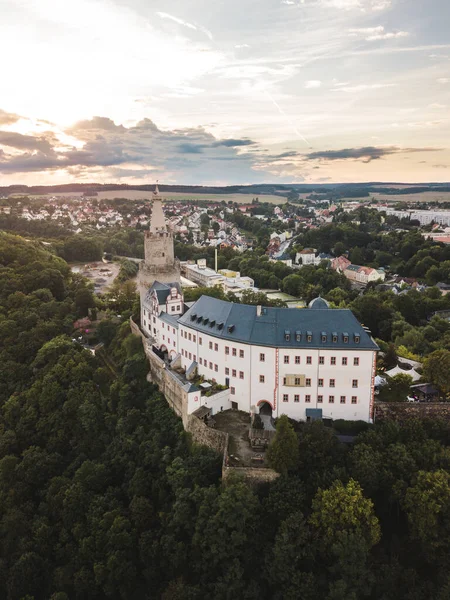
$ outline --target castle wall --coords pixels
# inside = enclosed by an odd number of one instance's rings
[[[390,420],[402,422],[408,419],[415,418],[423,419],[428,417],[433,418],[438,418],[450,420],[450,403],[430,403],[426,402],[422,403],[398,402],[375,402],[375,421],[381,421]]]

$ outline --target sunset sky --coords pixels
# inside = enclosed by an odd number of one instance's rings
[[[409,182],[450,181],[450,4],[449,0],[173,0],[1,0],[2,65],[0,84],[0,185],[82,182],[143,183],[217,184],[386,181]]]

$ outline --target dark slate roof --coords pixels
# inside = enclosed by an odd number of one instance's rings
[[[378,346],[360,324],[349,309],[291,309],[267,307],[262,309],[262,314],[257,316],[257,306],[230,303],[207,296],[203,296],[179,319],[179,323],[196,330],[226,340],[264,346],[290,348],[305,348],[377,350]],[[333,342],[333,334],[337,334],[337,341]],[[359,344],[355,340],[355,333],[360,339]],[[322,334],[326,334],[326,340],[322,341]],[[312,335],[312,341],[308,342],[308,335]],[[344,342],[344,336],[348,336],[348,342]],[[300,336],[300,341],[297,340],[297,331]]]
[[[163,312],[159,315],[159,318],[163,321],[167,323],[171,326],[177,329],[178,329],[179,326],[178,321],[178,315],[171,315],[167,313]]]
[[[319,296],[311,301],[308,306],[309,309],[316,309],[314,310],[321,309],[326,309],[330,308],[328,302]]]
[[[179,293],[182,293],[181,288],[179,282],[166,283],[162,283],[155,281],[149,289],[147,294],[146,299],[149,299],[156,290],[159,305],[160,304],[164,304],[169,296],[171,288],[176,287]]]

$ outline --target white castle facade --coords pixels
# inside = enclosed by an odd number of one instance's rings
[[[324,418],[371,421],[373,417],[374,383],[378,346],[349,309],[330,309],[326,301],[320,298],[315,299],[307,309],[268,308],[238,304],[203,296],[192,305],[185,305],[179,280],[161,282],[155,272],[155,280],[141,299],[141,327],[155,351],[165,359],[167,369],[172,369],[184,378],[189,392],[188,413],[194,412],[202,405],[208,406],[212,414],[221,410],[233,408],[249,412],[266,411],[275,417],[284,414],[296,420],[311,420]],[[206,397],[195,383],[201,375],[204,380],[224,386],[227,390],[212,397]],[[152,261],[152,246],[146,244],[146,261]],[[154,205],[152,217],[159,214]],[[173,239],[165,237],[166,243],[173,243]],[[158,256],[164,251],[157,245]],[[141,271],[148,273],[144,266]]]

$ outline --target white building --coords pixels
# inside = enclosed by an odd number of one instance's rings
[[[204,296],[185,312],[181,293],[178,287],[155,282],[143,305],[143,329],[152,340],[155,347],[174,361],[179,358],[182,369],[187,372],[195,368],[198,374],[229,388],[229,406],[212,407],[213,412],[227,408],[234,408],[248,412],[263,409],[275,416],[285,414],[294,419],[325,418],[370,421],[373,415],[373,392],[377,347],[371,337],[360,325],[351,311],[330,309],[323,299],[315,299],[308,309],[265,308],[231,303]]]
[[[305,420],[325,418],[370,421],[373,417],[374,384],[376,369],[377,345],[349,309],[330,309],[325,299],[317,298],[305,309],[266,308],[233,303],[203,296],[189,307],[184,304],[182,291],[179,283],[161,283],[156,280],[141,301],[141,327],[155,350],[167,359],[165,368],[177,367],[178,374],[185,373],[192,379],[193,374],[226,387],[210,404],[212,413],[229,408],[252,412],[262,410],[276,417],[285,414],[296,420]],[[198,407],[202,396],[192,391],[187,413],[194,412]]]

